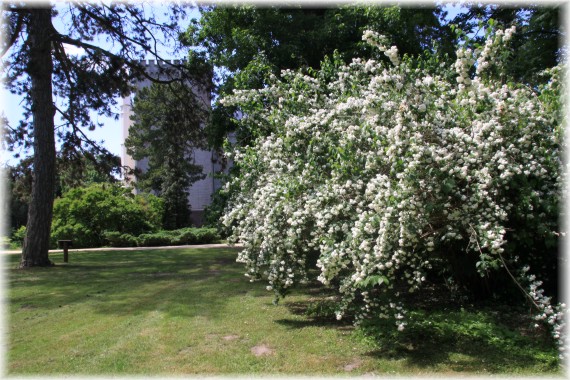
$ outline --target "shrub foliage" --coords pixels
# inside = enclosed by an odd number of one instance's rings
[[[362,38],[379,50],[372,60],[355,59],[346,66],[337,56],[324,61],[319,71],[283,71],[280,79],[273,76],[268,86],[258,90],[238,91],[223,100],[226,106],[240,106],[244,116],[239,123],[256,137],[249,146],[236,147],[232,156],[242,173],[225,185],[230,198],[222,220],[234,241],[244,244],[239,257],[252,279],[265,278],[278,299],[296,282],[305,282],[312,261],[320,270],[318,280],[337,289],[343,298],[336,306],[336,316],[355,315],[357,321],[371,317],[391,318],[400,331],[407,325],[402,295],[420,290],[425,282],[443,277],[484,296],[501,292],[506,278],[526,289],[526,295],[541,311],[537,318],[549,322],[557,336],[562,322],[560,312],[551,305],[538,280],[556,279],[556,265],[559,230],[558,221],[562,193],[560,67],[547,71],[550,81],[542,88],[533,88],[509,81],[504,69],[510,55],[507,44],[515,29],[489,31],[487,41],[479,47],[458,46],[455,60],[440,60],[429,52],[420,58],[400,57],[396,46],[390,47],[386,38],[368,30]]]
[[[149,194],[139,195],[134,195],[131,189],[125,188],[115,184],[94,184],[88,187],[71,189],[55,202],[51,234],[51,245],[55,248],[59,239],[73,239],[73,245],[78,248],[99,247],[106,243],[105,232],[112,231],[122,234],[136,235],[157,230],[161,227],[163,207],[162,202],[158,197]]]

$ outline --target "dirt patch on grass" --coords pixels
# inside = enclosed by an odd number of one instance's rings
[[[350,372],[358,368],[362,365],[362,360],[360,359],[354,359],[352,362],[344,366],[343,369],[346,372]]]
[[[268,346],[264,344],[260,345],[258,345],[251,348],[251,352],[257,357],[274,355],[275,351],[273,349]]]
[[[226,341],[231,341],[236,340],[240,337],[237,335],[226,335],[228,336],[224,336],[222,339]]]

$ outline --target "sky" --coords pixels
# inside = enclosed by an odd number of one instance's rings
[[[122,142],[124,138],[121,125],[121,120],[115,120],[111,118],[99,116],[92,112],[93,120],[103,124],[103,127],[99,127],[92,131],[85,131],[88,136],[93,140],[101,143],[108,150],[117,156],[121,156],[122,150]],[[0,100],[3,107],[4,114],[8,119],[10,125],[17,125],[22,116],[23,110],[22,99],[15,95],[9,93],[5,88],[0,89]],[[15,153],[19,153],[23,154],[25,152],[7,152],[3,150],[0,159],[0,165],[6,163],[13,165],[20,160],[13,157]],[[447,4],[445,7],[448,12],[448,17],[452,17],[459,12],[462,6],[458,5]],[[122,103],[121,99],[117,98],[117,103],[114,107],[114,112],[120,115],[120,108]],[[196,10],[183,22],[187,24],[192,17],[199,18],[199,12]],[[78,53],[69,46],[68,53]],[[180,59],[186,57],[164,57],[170,59]],[[182,29],[185,30],[185,25],[182,25]]]

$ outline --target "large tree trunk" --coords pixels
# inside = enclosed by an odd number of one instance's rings
[[[50,233],[53,211],[56,155],[55,151],[54,120],[55,109],[52,96],[52,78],[53,64],[51,50],[51,33],[53,29],[51,15],[51,7],[30,10],[27,41],[29,48],[29,59],[27,71],[31,81],[31,89],[30,93],[33,119],[34,158],[32,192],[28,213],[27,232],[25,237],[21,259],[20,268],[24,268],[36,266],[49,266],[53,264],[48,257]]]

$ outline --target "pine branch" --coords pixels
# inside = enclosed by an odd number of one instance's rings
[[[22,29],[24,22],[24,18],[25,18],[23,13],[18,12],[18,18],[15,29],[11,36],[10,37],[7,41],[7,44],[2,51],[0,55],[0,58],[3,58],[4,56],[10,49],[15,43]],[[10,11],[14,12],[11,8]]]

